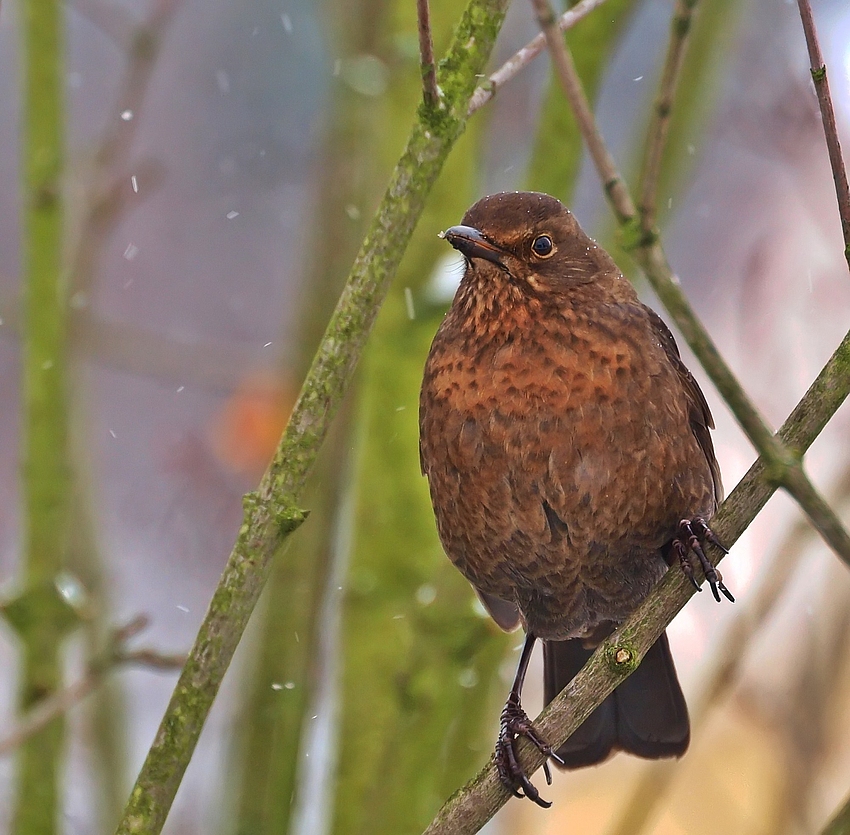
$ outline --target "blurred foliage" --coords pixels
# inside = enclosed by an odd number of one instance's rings
[[[333,561],[333,538],[350,444],[350,408],[342,409],[318,460],[304,505],[311,509],[311,521],[294,535],[285,552],[276,561],[264,594],[257,643],[257,665],[243,711],[242,778],[238,790],[236,831],[242,835],[289,831],[295,806],[298,769],[303,760],[304,719],[315,696],[319,673],[322,603]],[[364,85],[362,56],[374,56],[384,40],[387,0],[361,0],[353,3],[328,0],[325,20],[329,21],[342,77],[332,88],[331,110],[320,155],[319,175],[306,278],[299,303],[300,311],[293,376],[304,377],[364,233],[368,218],[381,193],[385,174],[374,154],[375,134],[386,121],[385,96],[351,93],[352,73]],[[382,84],[383,63],[367,63],[365,72],[373,83]],[[333,230],[333,245],[327,245],[329,228]]]
[[[337,833],[404,833],[421,829],[447,793],[488,756],[496,717],[488,710],[497,669],[510,640],[474,609],[472,590],[446,559],[437,539],[425,481],[420,472],[418,454],[418,393],[425,355],[441,314],[429,301],[425,287],[435,262],[446,249],[435,233],[461,215],[475,194],[482,123],[478,119],[459,141],[433,191],[364,354],[358,386],[355,445],[355,528],[342,619],[341,727],[333,831]],[[414,3],[395,3],[386,61],[393,68],[385,122],[376,126],[371,151],[389,167],[401,144],[405,116],[421,95]],[[430,4],[436,50],[446,43],[457,14],[457,5],[444,1]]]
[[[687,180],[697,157],[697,149],[701,148],[709,117],[716,105],[724,60],[729,54],[742,17],[744,5],[736,0],[714,0],[698,3],[693,17],[680,76],[679,91],[673,106],[666,150],[663,159],[658,191],[659,198],[658,215],[660,227],[670,214],[677,195]],[[632,161],[636,170],[639,163],[636,159]]]

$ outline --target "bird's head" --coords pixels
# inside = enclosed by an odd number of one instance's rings
[[[449,228],[441,235],[466,258],[468,276],[475,279],[480,291],[488,283],[509,280],[513,287],[536,296],[566,291],[570,288],[592,282],[602,273],[619,272],[607,254],[584,233],[573,215],[559,200],[546,194],[530,192],[497,193],[481,199],[466,212],[460,225]]]

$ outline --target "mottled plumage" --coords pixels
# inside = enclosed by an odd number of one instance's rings
[[[466,269],[455,299],[436,335],[426,363],[420,403],[420,450],[423,471],[428,479],[440,537],[448,556],[469,580],[496,621],[507,630],[522,624],[527,633],[550,643],[582,638],[582,645],[594,646],[634,609],[667,569],[665,558],[682,520],[711,517],[721,496],[720,479],[709,433],[713,421],[700,389],[681,360],[672,335],[660,318],[640,301],[609,255],[584,234],[572,214],[553,197],[532,193],[495,194],[476,203],[445,237],[467,257]],[[566,681],[555,681],[557,642],[548,651],[547,697],[551,698],[570,680],[580,659],[565,664]],[[677,721],[678,753],[687,745],[687,713]],[[600,757],[619,745],[615,738]]]

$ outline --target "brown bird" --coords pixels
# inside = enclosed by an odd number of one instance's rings
[[[689,745],[689,717],[664,633],[639,666],[556,752],[540,737],[521,706],[521,689],[535,639],[544,642],[545,700],[549,703],[577,673],[599,643],[635,609],[676,559],[695,585],[693,554],[715,594],[732,598],[701,548],[700,539],[719,545],[706,524],[722,497],[720,476],[709,432],[714,423],[702,392],[680,357],[673,335],[655,312],[643,305],[610,256],[583,232],[571,212],[552,196],[536,193],[504,193],[482,198],[443,237],[466,257],[465,272],[451,307],[435,336],[425,368],[420,400],[420,452],[443,547],[503,630],[524,626],[526,638],[514,683],[502,715],[495,757],[502,780],[515,793],[548,807],[518,763],[515,743],[523,735],[563,767],[574,768],[601,762],[617,749],[648,758],[681,756]]]

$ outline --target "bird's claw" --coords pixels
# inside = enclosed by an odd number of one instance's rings
[[[733,603],[735,599],[724,584],[720,573],[713,565],[704,552],[700,539],[710,543],[721,550],[725,554],[729,553],[701,517],[690,519],[684,519],[680,521],[677,532],[672,543],[673,552],[678,558],[682,571],[698,591],[702,591],[694,575],[694,569],[690,557],[691,552],[695,555],[710,586],[715,600],[720,603],[720,593]]]
[[[543,808],[548,808],[553,804],[541,798],[537,789],[531,782],[519,761],[516,746],[517,740],[521,737],[525,737],[545,756],[563,764],[562,760],[542,738],[521,706],[519,699],[515,693],[511,693],[502,712],[500,722],[500,731],[496,746],[495,760],[500,779],[514,796],[527,798]],[[547,761],[542,765],[547,785],[552,785],[552,775]]]

